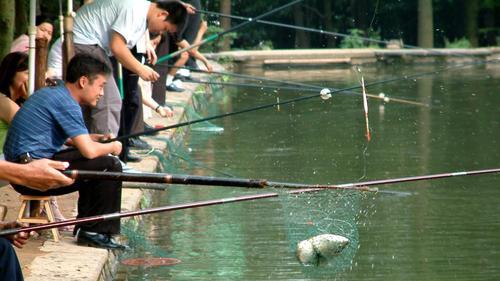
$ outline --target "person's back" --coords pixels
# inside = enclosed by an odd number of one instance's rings
[[[110,48],[110,42],[111,32],[115,31],[119,33],[126,39],[127,47],[130,48],[134,47],[136,43],[143,35],[147,27],[146,17],[151,2],[144,0],[96,0],[81,7],[78,11],[75,18],[73,31],[74,35],[74,43],[86,45],[97,45],[105,50],[108,55],[112,55]]]

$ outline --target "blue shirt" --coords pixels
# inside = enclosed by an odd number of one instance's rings
[[[79,105],[70,94],[69,90],[66,87],[60,86],[58,87],[49,87],[43,88],[35,92],[23,105],[16,114],[11,123],[5,143],[4,148],[5,159],[9,161],[17,161],[20,155],[27,152],[35,159],[46,158],[51,158],[61,147],[68,138],[72,138],[84,134],[88,134],[88,130],[85,126],[81,109]]]

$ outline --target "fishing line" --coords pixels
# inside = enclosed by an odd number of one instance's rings
[[[209,42],[213,41],[216,39],[241,28],[256,21],[285,9],[305,0],[295,0],[284,5],[262,14],[254,18],[248,18],[248,20],[224,31],[209,36],[198,43],[166,55],[162,57],[158,58],[157,63],[161,63],[162,62],[170,59],[176,57],[182,53],[185,52]]]
[[[187,126],[198,123],[227,117],[260,110],[275,107],[279,105],[284,105],[307,100],[314,98],[321,97],[321,93],[285,100],[281,100],[278,102],[266,104],[237,111],[229,112],[195,120],[191,120],[172,125],[162,127],[122,136],[106,141],[108,142],[120,140],[123,140],[134,137],[153,134],[162,131],[175,128]],[[487,62],[481,61],[483,62],[474,62],[446,67],[436,71],[423,72],[410,75],[400,76],[372,82],[366,84],[365,87],[373,86],[405,80],[414,79],[425,76],[439,74],[446,71],[472,66],[483,65],[492,61]],[[358,89],[362,86],[358,85],[335,90],[330,93],[338,93],[356,89]]]
[[[298,30],[306,31],[326,35],[337,37],[350,38],[354,38],[369,42],[387,45],[392,42],[386,40],[382,40],[359,36],[356,36],[338,32],[328,31],[322,29],[310,28],[302,26],[288,24],[263,20],[258,20],[246,17],[225,14],[211,11],[197,10],[197,12],[216,16],[232,18],[237,20],[252,21],[268,25],[276,26]],[[450,53],[449,51],[443,50],[443,51],[434,49],[424,48],[412,45],[406,44],[401,44],[401,47],[409,49],[413,49],[425,51],[429,52],[429,54],[441,54],[452,56],[465,57],[474,56],[473,54],[461,53]]]

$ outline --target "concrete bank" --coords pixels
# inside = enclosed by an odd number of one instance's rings
[[[369,48],[363,49],[314,49],[280,50],[246,51],[235,51],[223,52],[207,55],[213,59],[228,59],[234,62],[235,65],[241,69],[272,67],[287,67],[291,66],[316,67],[320,65],[324,67],[332,66],[351,65],[368,64],[380,62],[389,62],[400,61],[406,63],[428,63],[440,61],[455,63],[459,62],[480,61],[496,59],[500,59],[500,47],[492,47],[490,48],[462,49],[373,49]]]
[[[55,281],[86,280],[90,281],[103,280],[109,280],[114,277],[117,260],[114,252],[102,249],[78,246],[75,239],[70,232],[61,232],[62,240],[56,244],[52,239],[49,231],[39,238],[32,238],[25,248],[17,251],[23,270],[25,280],[34,281],[48,280]],[[8,185],[0,190],[0,202],[8,207],[7,221],[16,220],[20,205],[19,195]],[[125,182],[122,197],[122,211],[136,210],[140,208],[141,201],[145,196],[149,196],[151,192],[138,189],[126,188]],[[174,106],[175,116],[171,118],[162,118],[155,114],[145,122],[152,126],[165,126],[175,124],[183,120],[185,111],[182,106]],[[186,91],[179,93],[167,93],[167,104],[190,104],[197,84],[185,84]],[[128,163],[131,168],[146,172],[155,172],[158,167],[158,158],[154,156],[149,156],[146,151],[137,151],[143,159],[140,163]],[[57,197],[58,203],[64,215],[68,218],[76,217],[76,207],[77,193]],[[166,143],[146,137],[142,137],[156,150],[166,151]],[[171,138],[176,133],[175,129],[160,132],[160,136],[164,138]]]

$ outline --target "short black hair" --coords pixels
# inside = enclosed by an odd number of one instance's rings
[[[111,74],[111,68],[104,62],[88,54],[76,54],[70,61],[67,68],[66,81],[70,83],[75,83],[80,77],[85,76],[89,79],[91,84],[98,74],[106,76]]]
[[[0,64],[0,92],[10,98],[11,96],[10,87],[17,72],[20,72],[28,70],[28,66],[29,62],[28,58],[28,54],[21,52],[13,52],[6,55],[2,60]]]
[[[186,21],[187,17],[187,12],[186,8],[180,1],[172,0],[158,0],[154,3],[156,3],[157,7],[168,12],[169,14],[166,19],[166,21],[167,21],[178,26],[179,27],[183,27]]]

